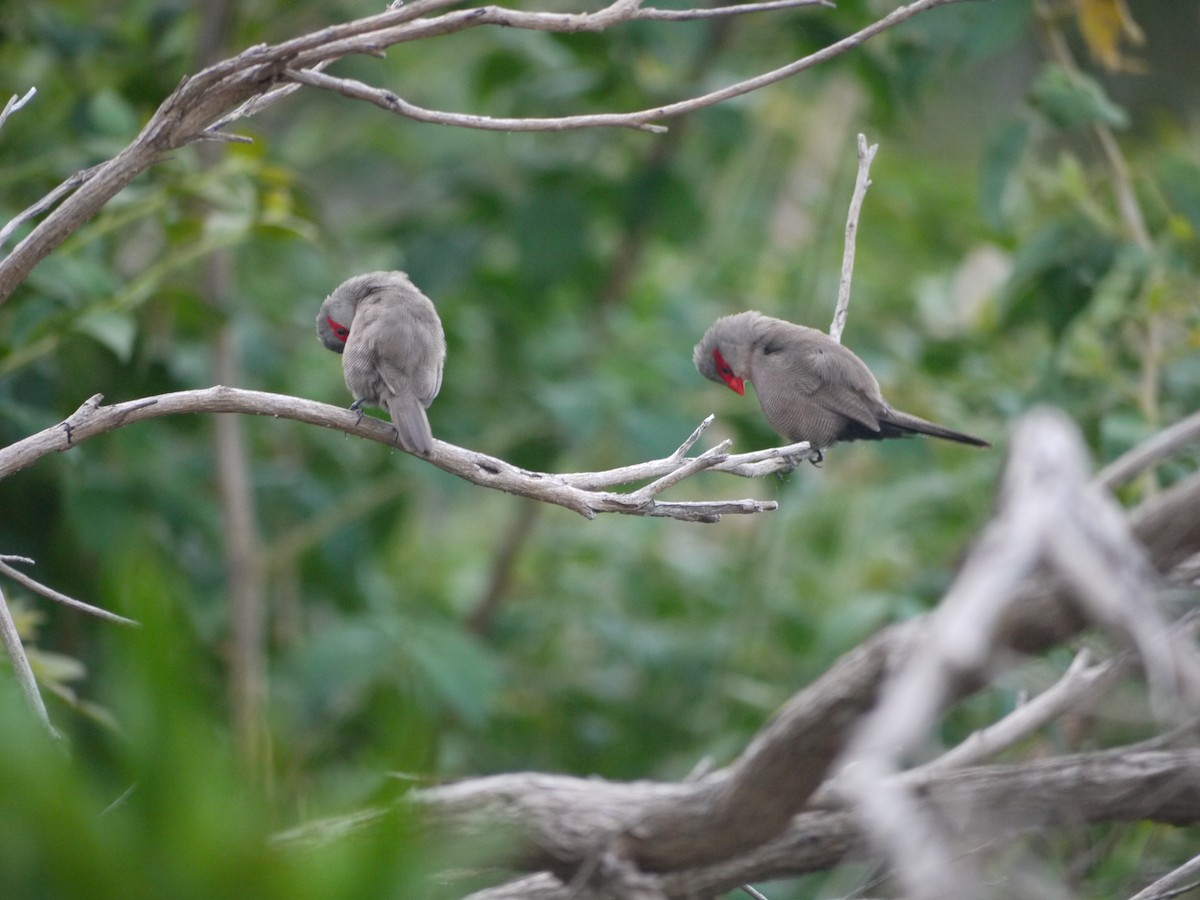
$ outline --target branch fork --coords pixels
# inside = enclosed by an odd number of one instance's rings
[[[691,459],[686,454],[715,419],[711,415],[667,458],[599,472],[556,474],[528,471],[495,457],[435,439],[429,463],[477,485],[568,508],[590,519],[603,512],[714,523],[724,514],[750,514],[776,510],[776,501],[750,499],[705,501],[666,501],[658,498],[664,491],[699,472],[713,470],[753,477],[789,470],[813,453],[806,443],[730,456],[728,440]],[[91,438],[146,419],[185,413],[235,413],[273,416],[325,427],[395,446],[393,425],[370,416],[360,417],[344,409],[296,397],[220,386],[155,396],[104,406],[100,394],[90,397],[67,420],[0,450],[0,480],[51,453],[66,451]],[[612,488],[648,479],[653,481],[631,492],[615,492]]]

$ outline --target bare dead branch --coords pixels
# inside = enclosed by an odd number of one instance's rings
[[[11,115],[19,110],[27,104],[37,94],[37,87],[30,87],[28,91],[22,96],[12,95],[0,112],[0,127],[2,127]]]
[[[102,169],[104,164],[99,164],[76,173],[68,178],[41,199],[16,215],[0,230],[0,246],[25,222],[41,214],[54,206],[57,202],[93,177],[96,173]]]
[[[1022,454],[1009,460],[1002,487],[1000,512],[983,532],[951,588],[935,612],[925,646],[884,690],[877,708],[864,723],[849,750],[841,787],[853,801],[863,824],[887,856],[909,896],[933,898],[964,896],[981,876],[968,871],[949,830],[920,813],[917,798],[891,777],[905,757],[916,752],[948,702],[960,694],[963,680],[985,682],[1004,648],[1004,620],[1022,600],[1021,585],[1043,564],[1059,575],[1091,620],[1111,629],[1137,649],[1153,691],[1165,708],[1178,698],[1191,707],[1200,699],[1200,666],[1193,652],[1173,636],[1152,601],[1155,595],[1153,571],[1116,505],[1086,481],[1087,458],[1076,428],[1061,415],[1035,410],[1020,423],[1013,441]]]
[[[716,419],[711,413],[672,455],[662,459],[599,472],[575,473],[558,476],[574,487],[586,490],[594,490],[662,476],[689,462],[686,454]],[[706,468],[710,471],[727,473],[752,478],[791,471],[802,461],[817,458],[807,441],[794,444],[733,455],[714,460]]]
[[[1193,889],[1200,885],[1197,881],[1200,877],[1200,856],[1196,856],[1132,896],[1129,900],[1168,900]]]
[[[138,626],[137,621],[73,598],[42,584],[8,564],[14,562],[33,566],[33,560],[21,556],[0,555],[0,574],[23,586],[27,589],[53,601],[101,619],[123,625]]]
[[[973,733],[966,739],[942,755],[916,770],[921,773],[964,767],[976,764],[1016,745],[1068,711],[1087,706],[1109,689],[1126,673],[1132,660],[1128,656],[1090,666],[1090,653],[1086,649],[1079,652],[1061,678],[1052,686],[1033,699],[1020,705],[1003,718],[989,726]]]
[[[661,873],[666,896],[683,896],[766,877],[782,877],[832,865],[853,849],[865,847],[855,818],[838,808],[842,778],[826,781],[851,732],[878,702],[881,688],[917,655],[927,655],[934,620],[927,616],[885,628],[842,657],[813,683],[796,694],[730,766],[678,783],[641,782],[626,784],[525,774],[473,780],[417,796],[457,836],[500,827],[513,831],[513,864],[526,871],[544,870],[568,881],[584,861],[614,848],[644,871]],[[1010,604],[998,635],[1025,652],[1040,652],[1077,632],[1084,623],[1062,584],[1029,569],[1030,577],[1017,587],[1021,599]],[[1200,526],[1179,531],[1180,520],[1194,523],[1200,492],[1200,475],[1171,489],[1132,516],[1136,537],[1145,542],[1154,565],[1170,565],[1176,557],[1200,551]],[[1009,780],[995,790],[1013,792],[1007,803],[1022,814],[1000,820],[1006,828],[1041,825],[1078,812],[1063,796],[1042,805],[1040,787],[1023,794]],[[889,790],[905,790],[926,804],[929,784],[953,784],[969,796],[971,779],[980,772],[1003,771],[1007,780],[1023,767],[984,767],[958,781],[939,769],[889,777]],[[965,667],[958,670],[941,705],[980,688],[984,682]],[[1160,809],[1167,820],[1187,808],[1200,815],[1195,793],[1183,792],[1179,810]],[[956,794],[948,787],[944,795],[947,809],[954,808]],[[806,803],[833,807],[826,810],[802,810]],[[1105,790],[1080,802],[1100,803]]]
[[[922,814],[946,819],[967,830],[977,821],[1001,823],[1006,839],[1030,830],[1097,822],[1129,822],[1143,819],[1178,824],[1200,821],[1200,749],[1145,751],[1125,748],[1042,760],[897,776],[918,797]],[[833,867],[848,857],[866,853],[865,839],[851,814],[841,810],[810,810],[798,813],[778,836],[744,853],[717,861],[710,859],[696,866],[659,873],[652,882],[664,896],[674,898],[717,895],[747,882],[793,877]],[[548,818],[566,827],[571,815],[579,829],[600,824],[616,806],[621,786],[601,780],[527,774],[474,779],[461,785],[477,793],[473,806],[483,808],[485,796],[496,811],[522,798],[530,798],[521,808],[525,821],[537,823],[539,832],[551,828]],[[586,886],[571,894],[566,886],[569,876],[544,873],[471,895],[472,900],[600,898],[613,895]],[[416,791],[411,799],[440,823],[459,835],[458,822],[445,816],[447,806],[457,806],[463,799],[459,784]],[[313,840],[324,827],[340,834],[337,821],[309,826],[288,838]]]
[[[618,0],[596,12],[577,14],[530,12],[488,5],[431,16],[457,0],[418,0],[372,17],[334,26],[276,45],[258,45],[185,79],[163,103],[133,142],[114,158],[71,179],[17,217],[22,223],[47,210],[52,210],[0,263],[0,303],[9,296],[35,266],[136,177],[175,149],[196,141],[215,139],[217,127],[251,114],[284,95],[279,84],[289,71],[318,83],[320,66],[350,54],[377,54],[396,44],[486,25],[560,32],[598,31],[639,18],[674,20],[681,13],[641,9],[638,0]],[[961,0],[914,0],[846,38],[792,63],[715,91],[677,102],[630,113],[542,120],[549,129],[607,126],[646,128],[664,119],[686,114],[760,89],[822,63],[922,12]],[[788,8],[792,3],[730,5],[728,15]],[[364,85],[364,99],[378,100],[375,90]],[[714,16],[714,11],[695,10],[694,17]],[[7,237],[20,223],[15,220],[3,230]],[[414,107],[408,111],[434,117],[433,112]],[[488,118],[468,116],[452,125]]]
[[[854,263],[858,222],[866,192],[871,183],[869,176],[870,167],[878,150],[878,144],[868,145],[864,135],[859,134],[857,138],[858,167],[855,186],[848,211],[845,233],[843,258],[838,297],[829,335],[836,341],[840,342],[847,318],[851,283]]]
[[[335,77],[309,70],[285,69],[284,77],[298,83],[334,92],[352,99],[362,100],[399,115],[424,123],[508,132],[568,130],[589,127],[624,127],[656,133],[666,133],[665,126],[629,121],[626,116],[619,114],[582,115],[553,118],[499,118],[426,109],[404,100],[390,90],[376,88],[354,79]]]
[[[725,18],[749,13],[773,11],[810,6],[818,6],[826,8],[836,8],[836,4],[828,0],[767,0],[767,2],[735,4],[724,6],[688,9],[666,9],[650,7],[639,8],[633,18],[639,20],[666,21],[691,21],[716,18]]]
[[[775,510],[776,502],[751,499],[720,501],[664,501],[656,498],[664,489],[701,470],[738,471],[747,466],[774,466],[770,471],[783,470],[808,449],[780,448],[732,456],[717,447],[692,460],[678,452],[664,459],[599,473],[584,473],[578,476],[531,472],[490,456],[437,440],[429,463],[475,484],[571,509],[590,519],[604,512],[712,523],[725,514],[748,514]],[[334,429],[395,447],[393,425],[372,417],[359,418],[350,410],[283,395],[216,386],[206,389],[176,392],[102,407],[100,394],[91,398],[64,422],[0,449],[0,480],[51,453],[65,451],[88,439],[142,420],[187,413],[236,413],[273,416]],[[628,494],[603,489],[646,479],[659,480]],[[684,468],[686,475],[674,474]]]
[[[50,722],[47,710],[39,690],[19,633],[17,629],[2,588],[0,588],[0,642],[11,663],[16,682],[34,714],[51,735],[56,739],[60,737]]]
[[[1095,477],[1098,483],[1112,490],[1127,484],[1143,472],[1176,454],[1184,447],[1200,440],[1200,411],[1159,432],[1114,460],[1102,469]]]

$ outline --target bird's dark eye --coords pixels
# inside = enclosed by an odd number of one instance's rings
[[[327,321],[331,328],[335,336],[344,341],[346,340],[349,334],[349,328],[339,323],[331,317],[327,315]]]

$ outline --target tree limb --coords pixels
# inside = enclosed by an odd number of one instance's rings
[[[52,737],[59,738],[58,734],[51,723],[21,639],[2,589],[0,587],[0,643],[10,660],[17,685],[32,710],[39,721]]]
[[[1180,825],[1200,822],[1200,749],[1149,750],[1132,747],[1009,764],[893,776],[917,797],[923,813],[953,822],[965,839],[979,843],[1012,838],[1030,830],[1093,823],[1151,821]],[[414,792],[409,801],[459,837],[466,822],[457,816],[465,809],[490,809],[492,822],[508,818],[514,837],[520,833],[518,822],[541,832],[611,828],[610,815],[620,815],[621,801],[638,804],[664,785],[645,783],[622,784],[600,780],[526,773],[488,777]],[[747,882],[788,878],[825,870],[866,852],[866,840],[849,811],[832,808],[799,811],[777,836],[744,853],[721,860],[709,859],[690,867],[650,875],[651,883],[666,898],[715,896]],[[613,896],[601,882],[568,887],[571,875],[544,872],[472,894],[470,900],[602,900]],[[369,828],[386,814],[383,810],[373,810],[309,824],[279,837],[282,843],[297,846],[344,837],[348,832]]]
[[[558,475],[525,470],[497,458],[436,440],[428,462],[471,483],[571,509],[590,519],[604,512],[712,523],[725,514],[746,514],[771,511],[777,508],[775,501],[750,499],[722,501],[659,501],[659,493],[690,475],[707,470],[756,475],[789,470],[811,453],[806,443],[730,456],[727,441],[691,459],[684,454],[714,419],[710,415],[675,453],[665,458],[603,472]],[[0,480],[53,452],[63,452],[88,439],[143,420],[185,413],[238,413],[288,419],[329,428],[396,447],[393,425],[370,416],[361,417],[346,409],[290,396],[218,386],[204,389],[177,392],[104,406],[101,395],[94,395],[66,420],[0,450]],[[631,493],[607,491],[611,487],[647,479],[658,479]]]
[[[27,104],[37,94],[37,87],[30,87],[28,91],[22,96],[12,95],[0,112],[0,127],[2,127],[11,115],[19,110]]]
[[[21,585],[27,589],[48,599],[89,615],[118,624],[134,626],[139,625],[137,621],[76,599],[44,585],[8,564],[14,562],[33,565],[33,560],[20,556],[0,555],[0,574]]]
[[[681,880],[709,867],[727,868],[730,887],[764,875],[747,872],[742,860],[758,859],[795,831],[797,816],[822,828],[808,828],[777,865],[792,873],[806,870],[798,860],[815,847],[820,865],[828,865],[862,842],[854,818],[845,812],[802,811],[806,803],[840,804],[840,790],[817,792],[865,714],[879,703],[882,686],[919,654],[928,654],[935,619],[930,615],[891,626],[875,634],[834,663],[822,676],[793,696],[729,767],[678,783],[639,782],[621,783],[540,775],[503,775],[416,792],[415,800],[455,835],[469,835],[500,828],[512,833],[511,863],[524,871],[547,871],[563,882],[570,880],[587,859],[614,852],[643,871]],[[1026,652],[1042,652],[1078,632],[1086,624],[1073,592],[1041,570],[1019,585],[1019,597],[996,622],[995,639]],[[1199,474],[1174,486],[1128,518],[1136,538],[1145,543],[1148,557],[1160,571],[1180,557],[1200,551],[1200,529],[1194,511],[1200,501]],[[978,689],[985,683],[977,671],[961,669],[938,706]],[[927,785],[951,774],[935,771],[910,775],[916,781],[896,782],[923,804]],[[1028,440],[1010,466],[1030,465],[1038,456]],[[1027,820],[1043,809],[1036,797],[1014,795],[1009,803],[1032,803]],[[1192,811],[1169,815],[1200,816],[1195,793],[1187,795]],[[1054,470],[1032,465],[1037,485]]]
[[[254,113],[285,93],[287,78],[302,77],[329,87],[318,69],[350,54],[378,54],[394,44],[455,32],[485,24],[557,32],[598,31],[639,18],[671,20],[747,13],[802,5],[802,0],[734,5],[721,10],[643,10],[638,0],[617,0],[596,12],[576,14],[520,11],[496,6],[475,7],[430,17],[456,0],[418,0],[378,15],[331,27],[275,45],[258,45],[187,78],[166,98],[134,141],[113,159],[73,176],[50,193],[57,205],[0,263],[0,303],[9,297],[35,266],[136,177],[180,146],[218,136],[217,127]],[[914,0],[862,29],[814,53],[779,68],[699,96],[630,113],[540,120],[547,129],[613,126],[656,129],[653,123],[701,109],[773,84],[855,48],[868,39],[924,11],[961,0]],[[3,235],[53,205],[49,198],[32,205],[6,226]],[[445,113],[447,124],[465,125],[488,118]],[[379,92],[364,85],[364,99],[378,99]],[[414,107],[410,111],[429,116],[434,113]]]
[[[829,334],[834,340],[839,342],[846,323],[850,298],[850,290],[855,254],[857,229],[862,205],[871,182],[869,176],[870,167],[878,150],[878,144],[868,145],[864,135],[858,134],[857,139],[858,166],[855,185],[848,211],[844,243],[843,258],[837,303]]]

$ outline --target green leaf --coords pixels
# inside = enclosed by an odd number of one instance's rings
[[[81,316],[75,323],[75,330],[91,337],[108,349],[123,363],[127,363],[131,358],[137,330],[133,317],[125,313],[108,311],[94,311]]]
[[[1070,71],[1059,65],[1047,65],[1035,81],[1031,97],[1032,104],[1057,126],[1068,129],[1081,127],[1097,122],[1117,128],[1126,128],[1129,123],[1128,114],[1108,97],[1102,86],[1096,81],[1083,73]]]
[[[479,726],[485,722],[492,706],[497,684],[497,673],[491,660],[478,644],[463,634],[456,624],[421,623],[407,633],[404,640],[405,648],[410,657],[454,712],[470,725]]]

